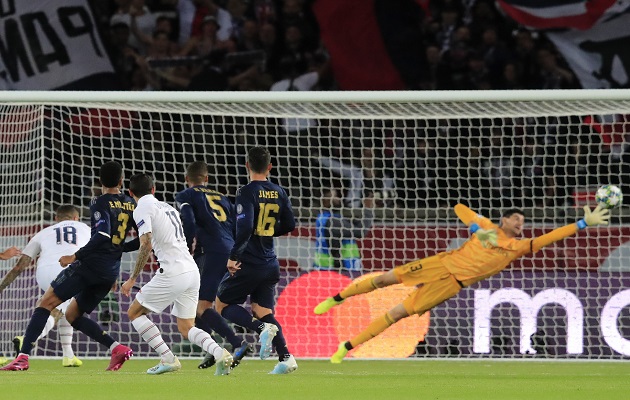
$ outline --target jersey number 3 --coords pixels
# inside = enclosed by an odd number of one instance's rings
[[[258,219],[255,234],[259,236],[273,236],[275,231],[276,216],[278,215],[280,208],[279,204],[269,203],[260,203],[259,205],[260,207],[258,215]]]
[[[117,219],[119,223],[117,230],[117,235],[112,236],[112,244],[119,245],[125,239],[127,226],[129,218],[129,215],[125,213],[120,213]]]

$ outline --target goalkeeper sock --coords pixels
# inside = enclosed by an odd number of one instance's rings
[[[338,295],[343,299],[360,294],[367,293],[379,288],[375,285],[374,278],[370,279],[366,279],[355,283],[354,282],[341,291]],[[336,302],[338,297],[335,297]]]
[[[396,322],[387,312],[385,315],[372,321],[369,326],[356,336],[349,341],[352,347],[353,348],[375,337],[381,333],[385,330],[390,326]]]

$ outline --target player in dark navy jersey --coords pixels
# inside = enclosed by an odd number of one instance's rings
[[[28,370],[28,357],[37,338],[43,330],[52,309],[67,300],[73,298],[68,307],[65,317],[72,327],[84,333],[94,340],[108,347],[113,353],[107,370],[118,370],[132,354],[132,349],[117,342],[94,321],[85,316],[94,310],[100,302],[116,284],[120,270],[120,261],[126,236],[133,224],[133,211],[135,207],[135,201],[121,192],[123,174],[122,167],[118,162],[110,161],[101,166],[100,177],[103,194],[91,204],[92,236],[87,244],[72,255],[62,256],[59,260],[62,267],[66,267],[55,279],[42,298],[41,303],[35,310],[27,327],[20,353],[15,359],[1,370]]]
[[[185,235],[190,249],[195,238],[194,258],[200,270],[201,276],[201,283],[197,308],[197,325],[207,332],[214,331],[227,340],[233,347],[234,366],[238,365],[241,359],[254,350],[243,339],[236,336],[223,317],[215,310],[213,306],[219,284],[227,271],[226,265],[234,243],[234,206],[226,196],[215,190],[206,187],[208,180],[208,168],[205,162],[194,162],[188,166],[186,173],[186,181],[189,187],[176,195],[176,202],[180,211]],[[214,355],[208,353],[198,368],[208,368],[215,364]]]
[[[268,358],[274,345],[280,361],[270,373],[274,374],[285,374],[297,370],[297,363],[289,351],[279,323],[273,315],[275,287],[280,277],[279,264],[274,249],[273,237],[287,234],[295,228],[295,221],[289,198],[283,188],[267,180],[271,168],[270,153],[266,148],[258,146],[250,149],[248,155],[247,168],[249,172],[250,182],[238,191],[236,199],[236,235],[227,266],[229,274],[222,281],[219,287],[216,302],[218,311],[228,320],[257,332],[260,336],[261,349],[260,354],[261,359]],[[249,295],[254,319],[240,304],[244,303]]]

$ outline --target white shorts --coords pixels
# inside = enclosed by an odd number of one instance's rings
[[[50,288],[50,284],[58,275],[63,269],[58,263],[57,264],[39,265],[36,271],[36,278],[38,285],[43,292],[45,292]],[[71,300],[71,298],[55,308],[59,310],[65,315],[68,306]]]
[[[200,276],[198,270],[196,270],[173,276],[165,276],[159,272],[155,274],[149,282],[143,286],[135,298],[141,305],[152,312],[159,313],[172,304],[171,314],[178,318],[187,319],[192,319],[196,317],[196,313],[200,284]]]

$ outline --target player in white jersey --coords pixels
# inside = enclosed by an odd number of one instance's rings
[[[164,341],[159,330],[146,315],[151,312],[161,313],[168,305],[173,305],[170,313],[176,317],[179,332],[187,339],[215,357],[217,361],[215,375],[225,375],[229,374],[233,358],[229,352],[217,344],[208,333],[194,326],[200,283],[200,277],[198,268],[188,249],[178,211],[168,204],[157,200],[153,195],[155,190],[152,179],[147,174],[137,174],[130,178],[129,191],[137,203],[133,216],[137,226],[140,243],[139,255],[134,268],[129,278],[121,287],[121,292],[128,297],[152,250],[161,266],[149,282],[142,287],[128,311],[128,315],[135,329],[150,346],[160,355],[161,359],[157,365],[147,370],[147,374],[158,374],[176,371],[181,368],[181,364]]]
[[[36,266],[36,278],[38,285],[43,292],[47,291],[51,283],[63,269],[58,261],[61,256],[74,253],[88,242],[91,236],[91,230],[86,224],[79,222],[79,212],[77,208],[71,205],[62,205],[56,211],[55,219],[57,223],[42,230],[33,237],[22,251],[22,255],[13,269],[9,271],[0,283],[0,293],[17,278],[20,273],[39,255]],[[58,332],[62,346],[63,357],[62,364],[65,367],[77,367],[83,364],[74,354],[72,347],[73,328],[64,316],[70,300],[60,305],[51,313],[44,329],[38,339],[44,337],[54,326],[57,320]],[[23,336],[16,336],[13,341],[16,348],[20,349]]]

